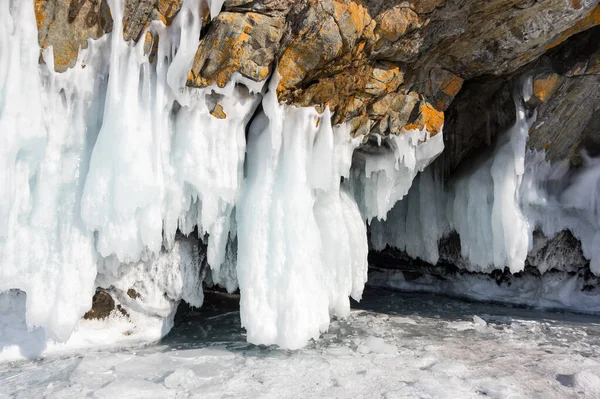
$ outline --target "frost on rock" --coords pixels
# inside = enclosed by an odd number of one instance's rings
[[[356,204],[340,181],[342,176],[348,177],[353,149],[360,143],[357,139],[351,139],[345,127],[332,128],[328,109],[321,116],[312,108],[301,109],[278,105],[273,89],[263,99],[263,111],[252,123],[249,133],[247,159],[247,172],[237,213],[238,227],[238,249],[237,272],[240,289],[241,320],[248,333],[248,341],[257,344],[277,344],[286,348],[299,348],[312,338],[316,338],[329,326],[329,310],[342,317],[349,313],[349,295],[360,300],[367,275],[367,252],[366,229]]]
[[[179,301],[183,299],[192,306],[199,307],[203,304],[203,296],[202,283],[205,271],[205,258],[202,254],[199,247],[199,241],[193,238],[179,238],[170,251],[156,254],[151,253],[146,260],[129,264],[121,263],[113,256],[103,259],[98,268],[97,285],[114,293],[119,301],[126,305],[128,309],[154,316],[172,320]]]
[[[492,154],[467,172],[452,179],[445,187],[435,170],[429,169],[421,175],[411,189],[409,195],[391,210],[386,221],[374,221],[371,225],[371,245],[376,250],[383,250],[388,245],[404,251],[410,256],[435,265],[439,260],[438,241],[455,230],[460,236],[461,257],[467,262],[453,261],[475,272],[487,272],[507,266],[512,273],[523,271],[528,254],[533,248],[534,229],[538,229],[549,239],[567,228],[581,242],[584,256],[591,261],[591,269],[594,274],[600,274],[600,210],[597,199],[600,192],[600,161],[585,156],[586,164],[579,170],[570,172],[566,163],[549,164],[542,153],[527,151],[525,145],[530,127],[536,116],[527,114],[519,94],[515,94],[517,117],[516,124],[502,136]],[[524,96],[530,90],[531,81],[524,81]],[[543,273],[550,267],[539,263],[538,268]],[[561,263],[560,259],[554,259],[552,264]]]

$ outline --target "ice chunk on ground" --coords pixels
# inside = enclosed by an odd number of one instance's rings
[[[363,354],[371,353],[388,354],[397,354],[397,348],[395,345],[386,343],[382,338],[378,337],[370,336],[363,342],[358,346],[357,351]]]

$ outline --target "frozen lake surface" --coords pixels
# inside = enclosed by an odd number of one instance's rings
[[[33,398],[214,398],[231,397],[256,398],[303,397],[350,398],[600,398],[600,317],[565,313],[551,313],[492,304],[472,303],[444,297],[366,289],[363,301],[356,306],[347,320],[333,322],[321,339],[298,351],[286,351],[246,344],[243,330],[239,326],[239,313],[234,299],[218,299],[183,318],[160,344],[142,347],[116,348],[111,351],[90,351],[69,356],[53,356],[42,360],[0,363],[0,397]]]

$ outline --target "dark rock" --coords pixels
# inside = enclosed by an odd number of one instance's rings
[[[108,317],[115,309],[115,301],[107,291],[103,290],[98,290],[93,297],[92,302],[92,308],[84,315],[84,319],[90,320],[91,319],[104,319]]]

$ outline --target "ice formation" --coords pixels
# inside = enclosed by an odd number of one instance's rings
[[[156,64],[151,64],[143,53],[143,43],[125,43],[119,34],[108,35],[97,41],[90,41],[88,50],[81,51],[75,67],[62,74],[54,73],[51,47],[43,53],[45,63],[40,64],[33,3],[1,1],[0,9],[0,128],[3,132],[0,158],[2,162],[1,185],[4,190],[0,204],[0,291],[19,289],[27,293],[26,313],[28,327],[43,326],[49,338],[64,341],[69,337],[80,317],[89,309],[96,285],[117,286],[121,278],[142,267],[159,269],[164,281],[190,277],[177,266],[184,251],[174,245],[176,230],[189,235],[197,225],[200,235],[208,234],[208,259],[215,270],[224,261],[232,214],[242,177],[245,148],[245,126],[259,101],[259,96],[237,85],[235,79],[224,89],[189,90],[185,88],[186,77],[198,45],[201,23],[199,1],[186,1],[170,28],[154,21],[149,29],[160,38]],[[116,33],[122,31],[122,1],[109,1]],[[225,119],[212,118],[209,109],[217,100],[229,116]],[[185,297],[199,305],[202,299],[173,289],[174,301]],[[169,268],[159,258],[163,247],[170,251],[166,256],[176,263]],[[166,287],[154,281],[158,290]],[[196,264],[197,279],[202,279]],[[153,280],[148,273],[146,283]]]
[[[410,130],[401,135],[391,135],[384,138],[379,137],[379,145],[366,147],[355,152],[355,164],[352,170],[351,184],[364,219],[370,220],[374,218],[385,220],[392,207],[407,194],[415,177],[429,165],[444,149],[443,135],[442,131],[433,137],[425,130]]]
[[[528,115],[522,100],[530,90],[530,82],[525,80],[523,93],[514,94],[517,116],[516,124],[500,138],[492,154],[467,172],[454,177],[445,187],[433,168],[419,176],[406,198],[395,205],[385,221],[374,221],[371,225],[371,243],[374,249],[383,250],[387,245],[403,250],[410,256],[435,265],[439,260],[438,241],[454,230],[460,235],[461,255],[466,262],[462,265],[471,271],[486,272],[507,267],[514,273],[523,270],[528,253],[532,250],[534,229],[538,228],[548,238],[567,228],[581,241],[584,255],[590,260],[592,273],[600,274],[600,211],[597,200],[600,188],[600,161],[585,157],[587,165],[574,172],[569,172],[565,162],[552,165],[546,161],[543,152],[526,151],[526,141],[529,129],[536,115]],[[538,265],[542,273],[548,269],[544,265]]]
[[[330,308],[336,315],[345,316],[349,313],[348,294],[360,300],[367,273],[367,253],[366,228],[355,202],[340,182],[341,177],[348,177],[352,152],[361,139],[352,139],[345,127],[332,128],[328,109],[321,116],[312,108],[302,109],[278,105],[273,90],[263,100],[263,113],[257,116],[250,128],[248,142],[247,173],[237,214],[238,224],[238,249],[237,272],[239,280],[242,324],[247,329],[249,342],[260,344],[275,343],[283,347],[296,348],[303,346],[310,338],[318,338],[319,334],[328,327]]]
[[[52,48],[45,49],[40,63],[33,3],[0,0],[0,131],[9,132],[0,138],[0,186],[4,188],[0,201],[0,293],[7,308],[42,340],[67,341],[78,327],[97,287],[109,290],[117,302],[126,306],[132,320],[148,319],[143,337],[159,338],[169,330],[177,305],[182,299],[194,306],[203,305],[202,282],[241,291],[241,315],[250,342],[298,348],[327,328],[331,314],[342,317],[349,314],[349,296],[360,299],[367,276],[367,239],[365,219],[384,216],[397,200],[405,195],[414,177],[444,148],[441,134],[431,138],[422,130],[386,138],[368,152],[354,152],[364,137],[351,138],[348,126],[331,126],[331,113],[279,105],[274,91],[236,75],[225,88],[190,89],[185,84],[200,39],[202,18],[200,0],[186,0],[170,27],[154,20],[147,29],[159,40],[155,63],[150,63],[141,43],[126,43],[122,38],[123,0],[109,0],[114,32],[88,44],[80,53],[75,66],[62,74],[54,72]],[[219,12],[223,0],[208,2],[212,18]],[[224,120],[211,116],[215,106],[223,107]],[[2,328],[0,340],[6,342],[6,328]]]

